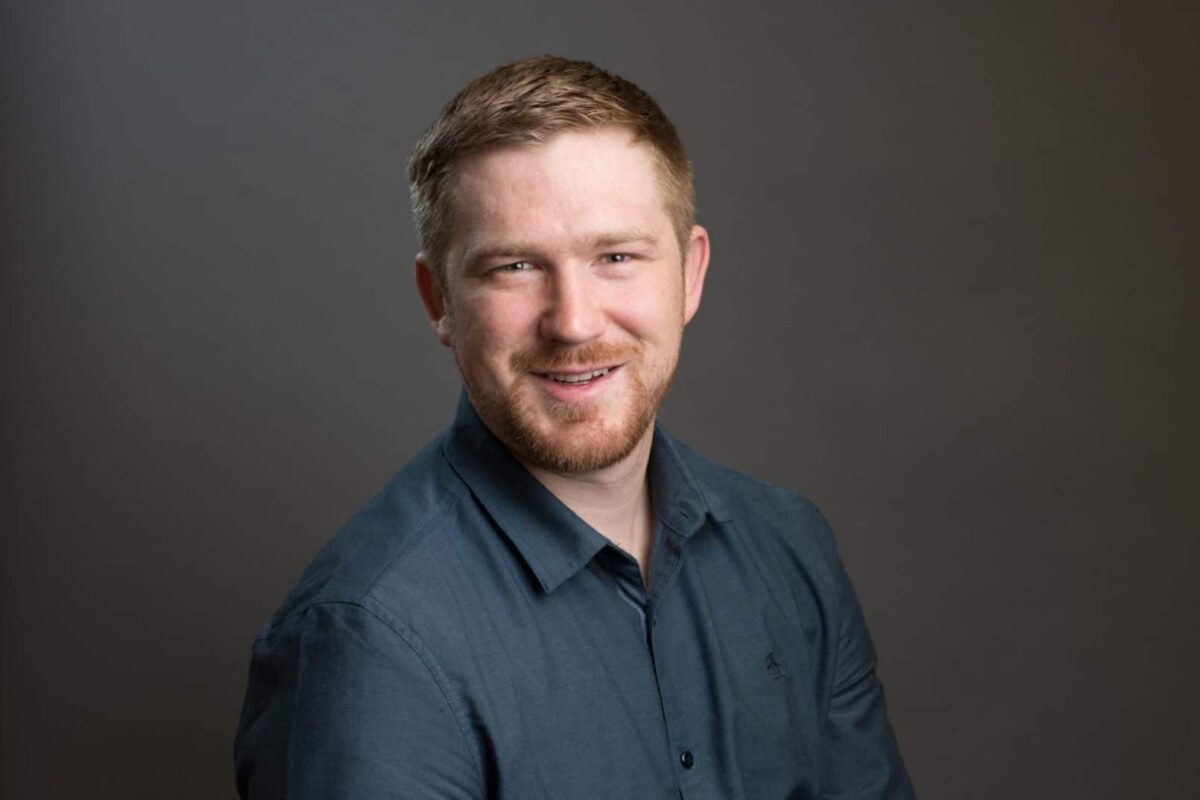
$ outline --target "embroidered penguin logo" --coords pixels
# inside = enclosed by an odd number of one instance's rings
[[[766,666],[768,672],[772,679],[777,680],[786,675],[786,670],[782,664],[775,657],[773,651],[768,653]]]

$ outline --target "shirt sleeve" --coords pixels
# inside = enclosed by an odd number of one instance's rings
[[[255,644],[247,693],[235,746],[237,788],[243,800],[313,800],[395,798],[483,798],[479,759],[434,667],[418,641],[401,636],[393,626],[364,607],[350,603],[319,603],[286,618]]]
[[[832,535],[825,520],[819,518],[833,570],[837,594],[838,624],[837,646],[832,689],[824,730],[823,765],[820,796],[826,800],[913,800],[915,794],[900,754],[886,711],[883,687],[876,672],[876,655],[861,608],[847,574],[834,548]]]

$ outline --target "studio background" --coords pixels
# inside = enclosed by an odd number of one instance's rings
[[[434,342],[411,284],[412,236],[403,167],[414,140],[464,82],[499,63],[547,51],[592,60],[646,87],[675,121],[695,163],[701,220],[713,234],[714,263],[662,421],[672,432],[718,460],[810,495],[831,519],[879,649],[893,723],[921,798],[1193,798],[1200,731],[1196,665],[1200,247],[1200,18],[1193,4],[856,2],[186,3],[11,2],[3,6],[2,204],[6,513],[3,549],[3,797],[8,798],[233,798],[231,746],[254,636],[315,551],[394,471],[449,422],[459,385],[449,354]]]

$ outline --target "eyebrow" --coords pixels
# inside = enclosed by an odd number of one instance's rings
[[[534,254],[537,249],[535,245],[518,242],[484,246],[469,251],[463,262],[473,264],[486,260],[506,258],[512,258],[527,257]]]
[[[626,245],[631,245],[635,244],[654,247],[658,245],[659,239],[655,234],[640,230],[626,231],[608,234],[602,234],[592,238],[589,242],[594,249],[602,249]]]
[[[485,244],[468,252],[464,263],[477,264],[486,260],[512,258],[536,257],[542,248],[531,242],[514,241],[494,244]],[[642,230],[630,230],[595,235],[586,241],[589,249],[597,250],[614,248],[624,246],[637,245],[653,248],[659,244],[659,237],[652,233]]]

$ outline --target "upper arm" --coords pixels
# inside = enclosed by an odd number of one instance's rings
[[[833,578],[833,620],[836,627],[831,640],[834,649],[830,692],[822,739],[822,768],[820,797],[832,800],[903,800],[915,797],[886,712],[883,687],[876,672],[876,654],[862,610],[847,573],[837,553],[831,530],[819,512],[809,504],[812,523]]]
[[[299,798],[306,800],[341,798],[474,798],[483,796],[479,760],[437,669],[415,639],[402,637],[391,625],[360,605],[322,602],[287,618],[255,646],[245,704],[235,746],[238,790],[243,798]]]

